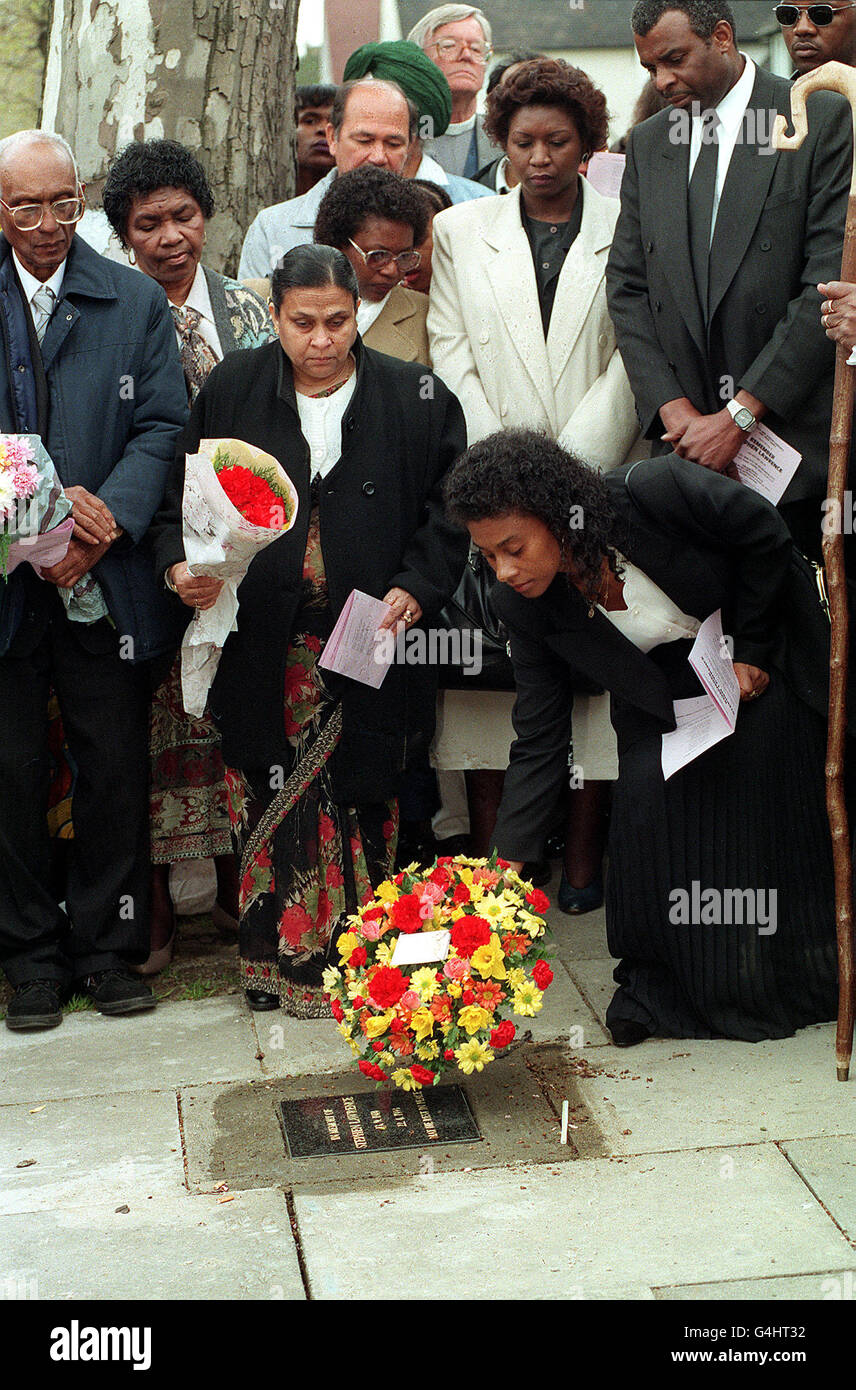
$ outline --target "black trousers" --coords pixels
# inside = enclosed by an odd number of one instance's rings
[[[150,849],[148,791],[148,679],[145,669],[120,658],[119,636],[107,618],[87,627],[68,620],[56,587],[27,575],[27,613],[7,655],[0,659],[0,964],[13,986],[38,977],[65,984],[111,966],[143,962],[149,950]],[[52,891],[47,811],[49,768],[47,704],[51,684],[57,693],[69,750],[78,771],[73,797],[74,839],[71,844],[63,912]]]

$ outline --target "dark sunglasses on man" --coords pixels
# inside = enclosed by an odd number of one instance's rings
[[[777,20],[782,27],[793,27],[804,13],[815,27],[824,27],[831,24],[836,15],[845,10],[856,8],[856,0],[852,2],[835,7],[826,3],[811,4],[804,8],[798,6],[794,4],[780,4],[774,7],[774,13]]]

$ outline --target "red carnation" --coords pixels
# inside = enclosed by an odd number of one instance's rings
[[[428,1085],[433,1084],[435,1077],[434,1073],[418,1064],[413,1064],[410,1068],[410,1072],[414,1079],[422,1085]]]
[[[454,1060],[455,1055],[454,1050],[450,1049],[446,1049],[444,1052],[444,1059],[448,1061]]]
[[[510,1020],[505,1020],[498,1025],[498,1027],[492,1030],[490,1036],[490,1042],[493,1047],[500,1049],[507,1047],[512,1041],[516,1033],[515,1025]]]
[[[358,996],[353,999],[352,1004],[354,1010],[359,1010],[365,1007],[365,1001],[362,997]]]
[[[372,1000],[380,1007],[384,1009],[392,1007],[398,1003],[408,986],[408,980],[399,969],[381,966],[372,974],[369,990]]]
[[[451,874],[447,867],[438,863],[429,876],[428,881],[438,885],[442,888],[447,888],[451,880]]]
[[[362,921],[375,921],[381,918],[384,914],[384,910],[382,906],[376,905],[365,910],[362,914]]]
[[[456,886],[451,900],[455,903],[465,903],[471,901],[471,893],[469,887],[465,882],[461,881]]]
[[[331,1011],[335,1020],[340,1023],[344,1020],[344,1013],[341,1004],[338,999],[331,999]]]
[[[391,924],[405,934],[411,934],[419,931],[424,923],[420,913],[420,900],[413,894],[401,896],[394,904],[390,912]]]
[[[535,984],[541,990],[546,989],[552,981],[554,977],[552,970],[545,960],[539,960],[533,968],[532,977]]]
[[[375,1039],[371,1044],[372,1048],[375,1052],[381,1052],[385,1049],[385,1044],[383,1040],[379,1039]]]
[[[475,1000],[475,993],[470,989],[465,989],[462,994],[462,1003],[466,1006],[473,1004]]]
[[[221,469],[217,476],[221,486],[235,508],[251,523],[267,528],[281,529],[286,521],[284,502],[264,479],[240,464]]]
[[[348,961],[349,966],[356,968],[364,966],[367,961],[367,951],[365,947],[361,946],[353,950]]]
[[[361,1059],[358,1063],[359,1068],[363,1074],[373,1079],[383,1081],[387,1079],[386,1074],[380,1067],[373,1063]]]
[[[460,956],[470,958],[480,946],[488,944],[490,940],[491,932],[487,923],[477,917],[473,916],[459,919],[453,926],[451,936],[451,942]]]
[[[550,900],[544,892],[536,888],[526,895],[526,900],[537,914],[542,915],[550,908]]]

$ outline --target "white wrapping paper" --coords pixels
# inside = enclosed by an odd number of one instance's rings
[[[230,632],[236,631],[238,607],[237,591],[254,556],[291,528],[297,515],[298,497],[288,475],[271,456],[241,441],[202,439],[197,454],[187,455],[183,503],[183,538],[187,564],[192,574],[223,579],[223,588],[214,605],[206,611],[197,610],[186,631],[181,650],[182,693],[185,712],[198,717],[204,713],[208,692],[215,676],[224,643]],[[219,482],[212,460],[219,445],[221,449],[235,447],[236,461],[265,475],[274,471],[279,485],[289,498],[290,519],[278,528],[260,527],[248,521],[232,504]]]

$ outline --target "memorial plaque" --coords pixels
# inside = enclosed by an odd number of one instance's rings
[[[416,1148],[421,1149],[438,1144],[480,1141],[482,1137],[462,1087],[455,1085],[429,1088],[410,1092],[394,1091],[363,1092],[347,1095],[310,1097],[280,1102],[281,1121],[289,1156],[293,1159]]]

